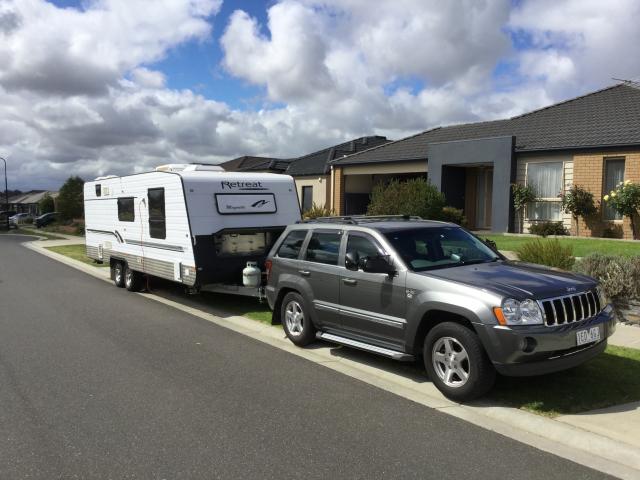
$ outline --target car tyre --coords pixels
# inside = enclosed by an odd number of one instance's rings
[[[304,298],[296,292],[289,292],[284,297],[281,304],[281,316],[283,328],[288,338],[297,346],[303,347],[311,343],[315,340],[316,329],[312,321]]]
[[[116,287],[121,288],[125,287],[125,268],[123,262],[116,261],[111,264],[111,275],[113,280]]]
[[[448,398],[457,401],[468,401],[482,396],[491,389],[495,381],[496,372],[477,335],[471,330],[463,325],[451,322],[444,322],[433,327],[425,339],[423,353],[425,367],[430,378],[437,388]]]
[[[140,290],[142,286],[142,273],[138,272],[131,269],[127,266],[125,270],[125,275],[124,279],[125,287],[128,291],[132,292],[136,292]]]

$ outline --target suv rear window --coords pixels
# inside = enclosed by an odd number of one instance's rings
[[[294,230],[289,233],[279,248],[277,252],[277,256],[283,258],[291,258],[295,259],[298,258],[299,253],[303,243],[306,237],[307,230]]]
[[[334,265],[338,265],[338,259],[341,237],[341,233],[318,232],[314,232],[311,237],[307,248],[305,260],[320,263]]]

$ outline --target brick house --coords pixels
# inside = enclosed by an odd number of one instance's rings
[[[627,180],[640,183],[640,87],[623,83],[508,119],[435,128],[397,141],[384,144],[331,162],[330,180],[332,208],[339,214],[357,214],[366,212],[366,203],[362,199],[368,195],[382,172],[388,171],[392,178],[407,178],[425,176],[444,193],[449,204],[464,210],[471,228],[501,232],[514,231],[517,226],[510,189],[511,182],[532,185],[539,199],[526,207],[524,229],[525,233],[533,222],[560,221],[575,234],[575,227],[570,216],[562,211],[559,193],[575,184],[592,191],[597,203],[620,181]],[[620,218],[606,205],[600,208],[598,214],[587,222],[581,221],[579,233],[585,236],[601,236],[606,228],[624,238],[633,238],[629,222]],[[358,197],[360,201],[349,200]]]

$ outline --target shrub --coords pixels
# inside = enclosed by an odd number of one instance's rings
[[[434,186],[429,183],[424,179],[415,179],[401,182],[395,179],[387,185],[382,184],[375,186],[372,192],[371,201],[367,211],[367,215],[411,215],[420,216],[426,219],[442,219],[442,211],[446,204],[444,195]]]
[[[615,226],[610,226],[603,229],[601,237],[605,238],[615,238],[619,239],[623,237],[623,233],[622,229],[620,225],[613,225]]]
[[[303,218],[306,219],[312,219],[320,217],[325,217],[335,215],[335,213],[330,209],[324,206],[319,206],[314,202],[311,208],[305,212],[304,211]]]
[[[83,210],[83,188],[84,182],[79,176],[69,177],[60,190],[58,200],[58,210],[60,214],[61,220],[71,220],[75,218],[82,218],[84,213]]]
[[[41,200],[40,199],[39,206],[40,214],[50,213],[55,211],[55,204],[53,199],[49,194],[45,194]]]
[[[526,205],[536,200],[536,195],[533,189],[529,186],[521,184],[511,184],[514,208],[518,214],[518,216],[520,223],[520,231],[522,231],[524,220],[524,213]]]
[[[531,225],[529,229],[529,233],[546,237],[549,235],[568,235],[569,233],[562,223],[563,222],[544,221],[536,222]]]
[[[462,209],[458,209],[450,206],[447,206],[442,209],[440,220],[448,222],[455,223],[462,226],[466,226],[467,222],[466,218]]]
[[[603,200],[609,204],[617,213],[630,219],[633,238],[638,240],[638,235],[636,230],[635,219],[640,209],[640,184],[633,183],[628,180],[619,183],[615,190],[604,196]]]
[[[598,280],[606,296],[614,300],[627,300],[640,298],[640,257],[630,257],[595,253],[585,257],[576,263],[575,267],[575,271],[594,277]]]
[[[556,239],[543,240],[537,239],[526,243],[519,247],[516,251],[520,260],[526,262],[544,265],[551,267],[559,268],[565,270],[570,270],[575,262],[571,245],[564,246]]]
[[[593,215],[597,212],[592,193],[577,185],[573,185],[570,190],[565,193],[561,193],[562,207],[565,213],[570,213],[576,225],[576,235],[579,235],[579,218],[582,217],[583,219]]]

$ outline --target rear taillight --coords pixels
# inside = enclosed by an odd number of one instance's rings
[[[272,262],[271,260],[266,260],[265,263],[265,267],[267,279],[267,281],[269,281],[271,276]]]

